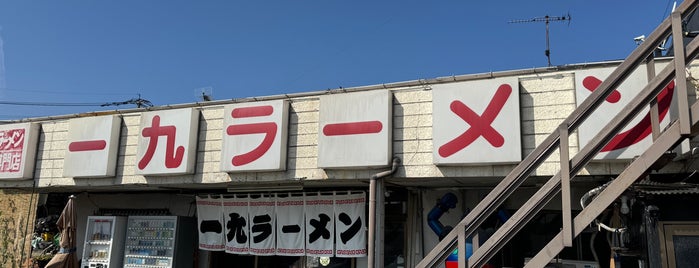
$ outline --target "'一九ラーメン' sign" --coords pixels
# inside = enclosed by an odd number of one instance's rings
[[[185,109],[165,110],[146,112],[141,115],[141,119],[138,143],[136,174],[147,175],[166,175],[189,174],[193,173],[196,153],[196,146],[199,122],[199,111],[192,108]]]
[[[106,116],[90,117],[78,118],[69,120],[68,137],[68,147],[66,150],[63,168],[63,177],[110,177],[115,175],[117,158],[119,137],[121,124],[121,118],[117,116],[108,115]]]
[[[318,168],[353,168],[386,166],[391,162],[392,141],[392,93],[387,90],[372,91],[325,95],[320,97],[320,105],[318,143]]]
[[[620,86],[616,88],[590,116],[588,120],[584,121],[578,128],[578,137],[581,148],[589,143],[611,120],[613,115],[618,113],[644,88],[648,80],[644,65],[634,71]],[[643,153],[652,144],[650,107],[647,107],[605,145],[595,157],[594,160],[631,159]],[[608,67],[588,70],[579,70],[575,72],[576,94],[577,105],[579,106],[586,98],[592,94],[615,68]],[[672,106],[676,104],[674,90],[674,81],[671,81],[659,94],[657,98],[658,115],[661,129],[667,126],[670,121]]]
[[[435,85],[432,90],[433,94],[433,140],[435,148],[433,152],[434,163],[439,165],[446,164],[506,163],[513,163],[521,160],[520,112],[518,79],[514,77],[492,79]]]
[[[61,150],[65,152],[63,177],[114,177],[119,154],[124,154],[123,175],[168,175],[191,174],[195,171],[197,153],[207,156],[220,140],[220,154],[213,154],[220,162],[216,171],[232,173],[240,172],[281,171],[287,168],[288,136],[299,138],[298,133],[289,133],[290,104],[288,100],[275,100],[224,105],[220,117],[223,123],[217,128],[217,120],[202,122],[198,108],[168,109],[140,113],[140,128],[127,134],[138,137],[136,146],[121,132],[121,116],[104,116],[73,119],[69,120],[66,142],[39,146],[39,123],[0,125],[0,179],[29,179],[33,177],[37,146],[43,152]],[[447,83],[432,85],[432,162],[437,165],[459,165],[513,163],[521,160],[522,156],[519,86],[517,77],[499,78]],[[402,119],[393,118],[393,93],[389,89],[321,95],[318,110],[317,133],[312,133],[314,128],[307,126],[317,122],[304,122],[304,137],[317,137],[316,143],[310,141],[308,149],[317,144],[317,155],[310,153],[299,157],[317,160],[317,168],[342,169],[388,166],[392,155],[393,139],[393,121]],[[612,93],[594,114],[579,127],[578,137],[580,145],[584,145],[611,119],[608,115],[618,111],[647,79],[644,72],[637,71]],[[650,142],[650,127],[648,113],[643,113],[602,149],[596,159],[623,159],[638,155]],[[575,71],[576,102],[581,103],[601,82],[611,72],[611,68],[594,68]],[[673,110],[674,84],[671,82],[658,97],[661,127],[668,123]],[[215,128],[217,133],[199,129],[200,125]],[[214,144],[204,152],[197,144]],[[430,139],[429,134],[415,139]],[[120,140],[130,144],[118,146]],[[65,144],[63,148],[56,148],[56,144]]]
[[[286,166],[288,111],[288,101],[284,100],[233,104],[224,106],[224,124],[222,137],[223,141],[220,166],[222,171],[232,172],[241,171],[273,171],[284,170]]]
[[[341,195],[312,195],[283,197],[265,196],[254,198],[247,196],[228,198],[197,197],[199,248],[203,250],[220,251],[236,254],[267,255],[336,257],[366,257],[367,249],[365,211],[366,200],[365,193]]]

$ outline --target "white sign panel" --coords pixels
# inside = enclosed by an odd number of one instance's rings
[[[222,206],[222,198],[204,198],[196,196],[198,229],[199,235],[199,249],[213,251],[223,251],[225,247],[223,227],[224,226]]]
[[[589,118],[582,123],[578,129],[579,144],[583,147],[609,123],[613,117],[621,111],[647,84],[647,78],[645,64],[636,70],[617,88],[613,91]],[[649,107],[645,109],[608,143],[594,159],[598,160],[605,159],[630,159],[643,153],[652,143]],[[578,106],[591,94],[614,69],[610,67],[593,69],[579,70],[575,72],[576,94],[576,100]],[[671,82],[658,96],[658,105],[661,130],[670,123],[670,110],[673,102],[674,88],[674,82]]]
[[[512,163],[520,161],[522,157],[521,149],[519,92],[518,79],[514,77],[501,78],[433,85],[433,140],[434,144],[433,159],[435,164],[473,164],[496,163]]]
[[[303,256],[305,253],[305,234],[304,211],[304,199],[302,195],[297,197],[278,198],[276,206],[276,215],[277,229],[276,233],[277,237],[277,255],[288,256]]]
[[[226,222],[224,230],[226,243],[224,252],[236,254],[248,254],[250,251],[249,234],[249,226],[248,205],[249,207],[248,197],[237,197],[233,198],[227,198],[223,200],[223,210],[225,222]]]
[[[193,173],[195,162],[197,139],[197,134],[199,123],[199,111],[192,108],[187,109],[165,110],[148,112],[142,113],[139,135],[136,174],[149,175],[165,175],[188,174]]]
[[[365,210],[366,199],[364,193],[336,196],[335,202],[336,234],[335,240],[336,248],[335,257],[365,257],[367,253]]]
[[[318,257],[331,257],[335,254],[333,245],[334,239],[334,196],[306,196],[305,200],[306,204],[305,209],[306,235],[306,255]]]
[[[261,197],[259,198],[250,198],[249,206],[250,232],[250,253],[253,255],[257,255],[266,256],[275,255],[276,250],[275,243],[276,236],[275,233],[276,230],[275,225],[275,202],[273,197]]]
[[[39,132],[39,124],[35,123],[23,123],[19,124],[0,125],[0,179],[31,179],[33,175]]]
[[[121,122],[121,117],[109,115],[105,116],[78,118],[69,120],[68,139],[68,147],[66,151],[63,172],[63,177],[111,177],[115,175]]]
[[[353,168],[386,166],[390,164],[392,147],[392,93],[386,89],[362,92],[325,95],[320,97],[320,104],[318,148],[318,168]]]
[[[285,100],[275,100],[277,101],[257,102],[226,105],[224,111],[223,147],[221,155],[221,171],[273,171],[284,170],[286,166],[287,132],[289,103]]]

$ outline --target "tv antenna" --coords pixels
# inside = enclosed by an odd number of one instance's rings
[[[198,88],[194,90],[195,96],[198,100],[205,101],[212,101],[213,99],[213,88],[211,87],[204,87],[202,88]]]
[[[552,21],[568,21],[569,25],[572,18],[571,18],[570,14],[566,14],[568,15],[558,17],[552,16],[537,17],[529,19],[512,20],[507,23],[518,23],[541,22],[545,22],[546,28],[546,47],[545,54],[547,58],[549,68],[551,66],[550,53],[549,30],[549,23]]]

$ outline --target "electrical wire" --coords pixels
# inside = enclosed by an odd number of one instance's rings
[[[0,105],[5,105],[26,106],[62,106],[66,107],[73,106],[73,107],[78,106],[95,106],[99,107],[104,103],[63,103],[41,102],[30,102],[8,101],[0,101]]]
[[[88,92],[72,91],[55,91],[51,90],[33,89],[6,88],[0,88],[0,91],[12,92],[31,93],[51,94],[70,95],[78,95],[82,96],[87,95],[113,96],[122,96],[126,94],[124,92],[116,93],[103,93],[110,90],[105,90],[97,89],[93,91]],[[131,95],[137,94],[136,92]],[[98,92],[103,92],[99,94]]]

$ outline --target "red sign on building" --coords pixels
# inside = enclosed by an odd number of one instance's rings
[[[33,123],[25,123],[21,124],[0,125],[0,179],[27,179],[32,178],[34,169],[35,160],[39,131],[39,124]]]

